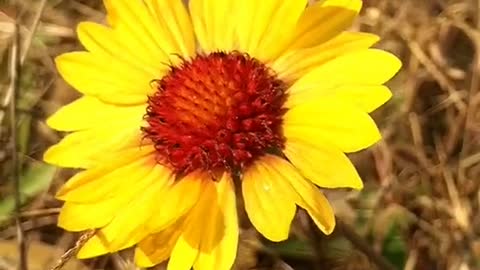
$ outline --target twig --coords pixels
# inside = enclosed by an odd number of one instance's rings
[[[111,257],[114,265],[114,268],[120,270],[132,269],[134,267],[131,267],[130,262],[128,262],[117,253],[113,253]]]
[[[57,222],[57,218],[53,216],[44,216],[42,217],[37,217],[36,219],[32,219],[25,221],[22,222],[22,227],[24,232],[34,231],[34,230],[47,226],[55,225]],[[8,227],[4,230],[0,231],[0,235],[1,239],[13,238],[17,236],[16,228],[14,227]]]
[[[24,218],[29,218],[33,217],[44,216],[55,215],[60,213],[61,208],[47,208],[45,209],[37,209],[28,211],[24,211],[20,213],[20,216]]]
[[[20,39],[20,26],[15,22],[12,40],[10,64],[10,85],[3,101],[4,105],[9,104],[12,153],[12,164],[13,168],[12,172],[12,176],[14,184],[15,206],[15,216],[16,230],[18,245],[19,257],[18,270],[28,270],[26,243],[24,238],[25,236],[20,217],[21,199],[21,191],[19,175],[20,165],[17,150],[16,116],[16,98],[18,94],[20,78],[21,73],[20,72],[21,66],[25,60],[34,35],[35,31],[38,26],[40,19],[47,1],[46,0],[42,0],[39,8],[36,14],[30,34],[26,37],[25,44],[25,50],[21,50]]]
[[[419,253],[417,249],[412,249],[414,250],[411,250],[408,256],[407,260],[405,264],[404,270],[414,270],[416,266],[418,259],[418,253]]]
[[[61,257],[55,266],[49,269],[51,270],[61,270],[70,259],[74,256],[75,256],[78,251],[84,246],[87,241],[95,235],[96,231],[97,230],[90,230],[86,232],[81,236],[80,237],[75,244],[75,246],[66,251]]]
[[[46,6],[47,0],[42,0],[36,13],[30,30],[23,43],[23,46],[20,45],[20,41],[18,41],[18,50],[23,49],[18,57],[20,61],[20,66],[22,66],[25,60],[31,46],[34,34],[35,34],[39,24],[41,16]],[[9,90],[2,99],[0,103],[0,107],[3,108],[7,107],[10,103],[14,93]],[[13,40],[15,39],[15,35],[20,35],[20,27],[12,23],[9,22],[4,25],[0,25],[0,27],[6,28],[9,27],[14,28],[12,34],[13,32]],[[0,122],[3,121],[4,116],[0,110]]]
[[[14,30],[11,50],[10,67],[10,82],[8,94],[10,95],[10,105],[9,103],[10,113],[11,144],[12,146],[12,164],[13,168],[12,172],[12,176],[14,184],[15,210],[16,215],[15,219],[19,256],[18,270],[27,270],[27,259],[26,246],[24,238],[24,232],[19,214],[21,206],[21,201],[19,171],[17,148],[16,119],[16,97],[19,88],[20,68],[20,49],[19,45],[20,41],[19,32],[19,25],[15,23]]]
[[[20,62],[22,66],[28,54],[29,50],[29,49],[32,43],[33,37],[35,34],[38,27],[39,23],[47,2],[47,0],[42,0],[39,5],[35,14],[35,16],[29,33],[25,38],[24,45],[24,49],[22,52]]]
[[[466,34],[474,41],[475,47],[475,52],[473,61],[472,66],[472,72],[469,91],[468,97],[467,110],[464,121],[465,131],[463,134],[462,147],[461,145],[460,156],[462,159],[469,154],[471,146],[476,144],[472,143],[471,132],[470,128],[475,120],[475,114],[479,108],[474,104],[475,100],[475,97],[478,93],[478,89],[480,86],[480,39],[478,30],[480,29],[480,14],[477,14],[475,20],[476,20],[475,29],[477,31],[473,31],[471,27],[465,27],[463,28]],[[461,173],[459,171],[458,176],[460,184],[464,184],[464,180]],[[480,1],[476,1],[476,7],[477,11],[480,11]]]
[[[337,218],[337,227],[341,232],[356,248],[362,252],[381,270],[396,270],[396,268],[392,265],[383,257],[373,250],[370,244],[366,242],[363,238],[356,233],[354,229]]]
[[[61,208],[47,208],[45,209],[37,209],[25,211],[19,213],[15,215],[0,215],[0,223],[2,222],[15,220],[18,215],[21,218],[33,218],[45,216],[51,216],[56,215],[60,213]]]
[[[466,110],[466,106],[462,99],[461,95],[454,85],[443,73],[432,61],[428,56],[423,50],[418,42],[410,39],[408,36],[401,33],[401,37],[406,41],[407,45],[412,53],[425,68],[426,70],[441,86],[443,88],[449,93],[449,97],[447,100],[455,105],[457,109],[461,112]]]

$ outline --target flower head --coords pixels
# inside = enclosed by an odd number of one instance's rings
[[[45,153],[45,161],[61,166],[86,169],[71,178],[58,192],[57,197],[65,202],[59,217],[59,226],[71,231],[98,230],[79,252],[78,257],[88,258],[135,246],[135,260],[139,266],[150,266],[168,260],[168,269],[230,269],[235,259],[239,233],[235,194],[241,194],[248,217],[255,228],[268,239],[276,241],[286,240],[297,206],[306,210],[320,230],[327,234],[333,231],[335,224],[334,213],[319,188],[362,188],[362,182],[345,154],[366,148],[380,139],[379,131],[368,114],[386,102],[392,94],[383,84],[401,68],[399,60],[387,52],[369,48],[379,39],[375,35],[343,31],[353,22],[361,6],[361,0],[325,0],[309,5],[307,0],[190,0],[188,8],[179,0],[105,0],[109,26],[86,22],[78,25],[78,36],[86,51],[63,54],[56,59],[58,70],[65,80],[83,94],[81,98],[62,108],[46,121],[53,128],[71,133]]]
[[[282,117],[285,111],[283,105],[286,99],[286,84],[282,81],[264,64],[257,60],[239,52],[215,52],[208,55],[199,55],[190,60],[186,60],[178,67],[174,67],[160,80],[154,83],[155,93],[149,98],[146,118],[147,124],[143,129],[145,135],[155,146],[159,162],[179,173],[187,173],[199,169],[204,171],[223,170],[233,171],[243,169],[271,149],[283,149],[284,139],[282,132]]]

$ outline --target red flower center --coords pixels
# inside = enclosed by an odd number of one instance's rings
[[[179,67],[172,67],[169,73],[153,84],[156,89],[155,93],[149,97],[147,112],[145,116],[148,126],[143,128],[144,135],[153,142],[157,151],[157,160],[177,172],[186,173],[199,169],[210,171],[218,169],[236,170],[244,168],[257,158],[267,152],[282,149],[285,141],[282,131],[282,117],[285,112],[283,106],[286,96],[286,84],[277,78],[273,71],[259,61],[247,55],[236,52],[227,53],[217,52],[207,55],[200,55],[191,60],[185,60]]]

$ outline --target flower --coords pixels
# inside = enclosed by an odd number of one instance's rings
[[[306,210],[320,230],[329,235],[335,227],[335,220],[331,206],[318,188],[362,188],[362,181],[345,154],[366,148],[380,139],[380,133],[368,114],[387,101],[392,94],[383,84],[399,70],[401,64],[397,58],[387,52],[369,48],[379,40],[376,35],[343,31],[353,22],[361,7],[361,0],[327,0],[308,5],[308,0],[190,0],[188,8],[179,0],[105,0],[108,26],[87,22],[78,25],[78,36],[86,51],[66,53],[55,59],[59,72],[67,82],[83,94],[81,98],[62,108],[46,121],[51,128],[71,133],[45,153],[44,160],[59,166],[85,169],[74,176],[58,191],[57,198],[65,202],[59,217],[59,226],[70,231],[97,230],[95,235],[79,250],[78,257],[87,258],[135,246],[135,261],[140,266],[150,266],[168,260],[168,269],[230,269],[235,259],[239,234],[236,193],[242,196],[248,218],[256,229],[269,240],[281,241],[287,238],[297,205]]]

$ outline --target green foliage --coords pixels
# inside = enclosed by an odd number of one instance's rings
[[[398,269],[404,269],[404,268],[408,254],[407,253],[407,245],[404,240],[402,236],[401,226],[395,222],[393,222],[383,242],[382,255],[386,258]]]
[[[20,177],[20,200],[22,204],[26,203],[29,199],[43,191],[47,190],[53,178],[56,171],[56,167],[41,163],[35,163],[28,168]],[[0,202],[0,223],[2,223],[9,219],[15,208],[15,198],[13,193],[3,198]]]

